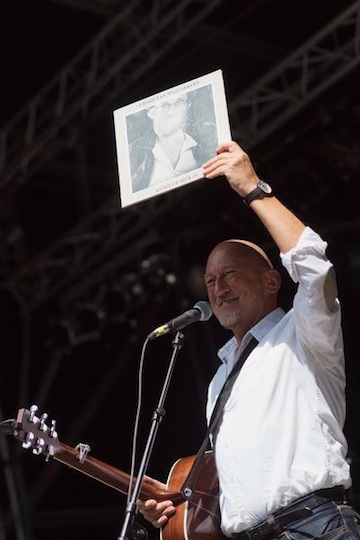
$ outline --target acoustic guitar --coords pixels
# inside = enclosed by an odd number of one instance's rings
[[[141,501],[153,498],[159,501],[172,500],[177,509],[175,514],[162,529],[160,533],[162,540],[219,540],[224,538],[220,528],[218,483],[212,451],[205,453],[203,465],[200,470],[195,486],[190,497],[186,498],[181,490],[195,459],[195,456],[184,457],[176,461],[171,469],[167,480],[166,489],[159,489],[156,485],[156,481],[146,476],[142,483],[139,497]],[[89,455],[90,448],[87,444],[80,443],[74,448],[59,441],[54,419],[48,426],[48,416],[45,412],[41,417],[37,416],[38,407],[34,405],[29,410],[24,408],[18,410],[16,419],[6,420],[0,424],[2,431],[13,436],[21,442],[24,449],[31,449],[35,455],[44,455],[47,462],[51,458],[96,480],[126,495],[129,489],[130,483],[134,487],[136,478],[131,479],[130,475]]]

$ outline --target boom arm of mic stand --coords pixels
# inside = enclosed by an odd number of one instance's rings
[[[149,462],[159,426],[162,419],[165,414],[164,406],[174,369],[177,356],[184,343],[184,335],[179,330],[172,342],[173,349],[168,368],[163,385],[157,407],[154,412],[150,429],[134,487],[130,500],[126,508],[124,521],[120,535],[117,540],[131,540],[131,530],[136,514],[136,504],[139,497],[142,482]]]

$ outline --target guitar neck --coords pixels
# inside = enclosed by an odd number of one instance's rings
[[[15,438],[21,441],[23,448],[28,449],[32,448],[36,455],[42,454],[70,467],[126,495],[129,491],[130,483],[132,489],[136,486],[137,479],[118,469],[87,454],[86,445],[81,445],[75,448],[60,442],[55,427],[55,421],[51,422],[51,428],[46,423],[47,415],[43,414],[40,419],[36,414],[38,408],[34,405],[29,410],[24,408],[18,410],[17,418],[0,423],[0,429],[9,434],[13,434]],[[154,498],[159,501],[170,499],[177,505],[185,501],[180,492],[160,488],[161,483],[145,475],[142,481],[139,498],[143,500]],[[84,446],[84,450],[80,446]]]
[[[178,460],[172,467],[167,483],[168,488],[163,488],[163,484],[147,476],[143,478],[139,492],[137,496],[140,500],[155,499],[159,501],[170,500],[178,507],[178,511],[162,530],[161,535],[161,540],[222,540],[222,535],[220,529],[218,482],[212,453],[206,452],[200,466],[196,470],[196,478],[190,477],[192,494],[189,502],[182,494],[182,489],[194,464],[196,456],[189,456]],[[22,443],[22,447],[27,450],[32,450],[35,455],[53,459],[125,495],[137,485],[137,479],[122,471],[108,464],[88,455],[88,445],[80,444],[75,448],[60,442],[56,429],[56,423],[54,419],[49,426],[47,413],[37,416],[38,407],[34,404],[29,410],[24,408],[18,410],[16,419],[12,419],[0,422],[0,431],[12,435]]]
[[[84,460],[79,460],[79,452],[75,449],[65,444],[61,443],[53,458],[57,461],[70,467],[126,495],[128,492],[131,480],[130,475],[114,467],[91,456],[87,456]],[[144,478],[141,488],[139,498],[143,500],[154,498],[159,501],[171,499],[175,504],[179,504],[185,500],[179,492],[174,492],[164,489],[159,489],[152,485],[151,479]],[[133,478],[131,487],[135,487],[136,478]]]

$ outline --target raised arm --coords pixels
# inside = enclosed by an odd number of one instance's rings
[[[216,150],[217,155],[203,165],[204,177],[211,179],[223,175],[226,177],[231,187],[243,198],[245,197],[256,188],[260,180],[251,162],[249,157],[237,143],[233,141],[229,141],[220,145]],[[250,204],[251,209],[255,212],[264,225],[282,253],[286,253],[296,245],[306,226],[274,196],[254,199]]]

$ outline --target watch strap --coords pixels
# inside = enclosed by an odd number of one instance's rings
[[[245,204],[248,205],[254,200],[259,197],[265,196],[260,186],[258,186],[248,194],[244,199]]]
[[[274,195],[272,190],[269,185],[270,191],[268,192],[265,191],[262,186],[262,182],[260,181],[256,187],[247,195],[243,199],[245,204],[248,205],[254,200],[258,198],[270,197]]]

